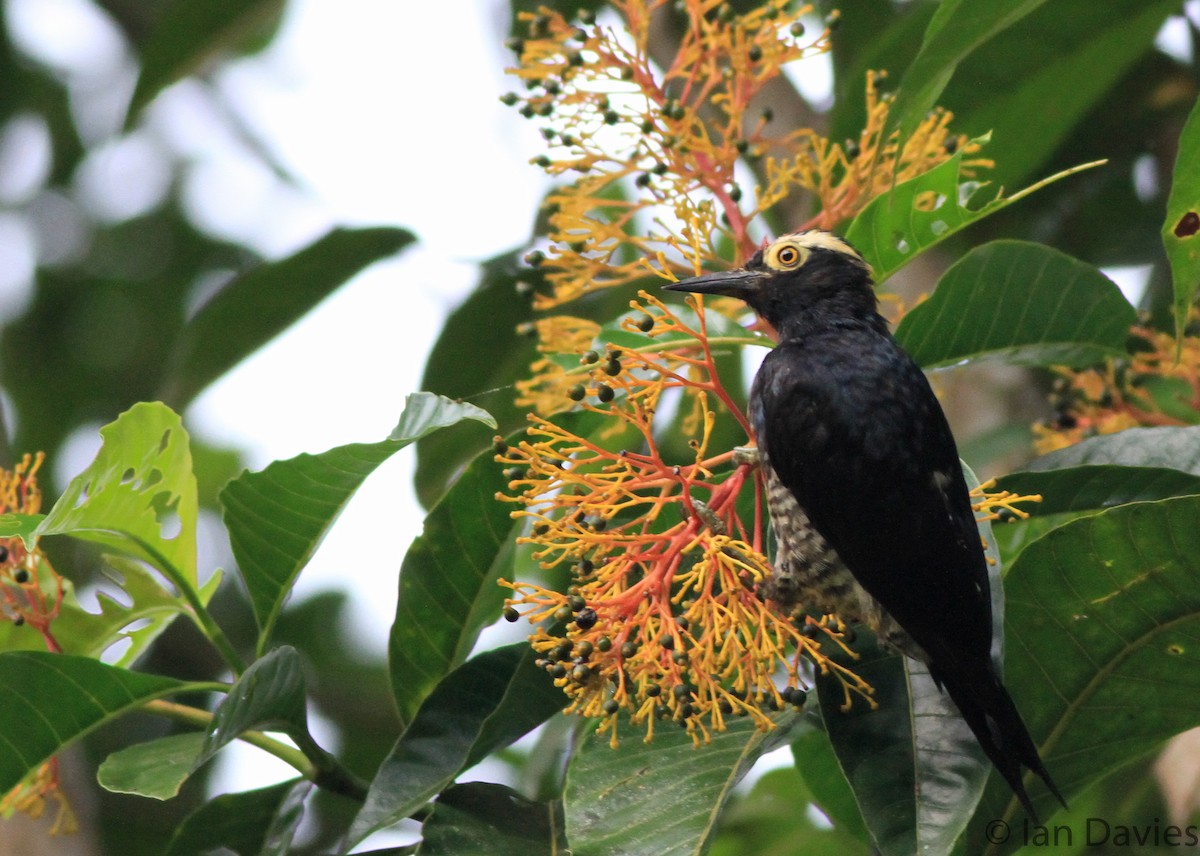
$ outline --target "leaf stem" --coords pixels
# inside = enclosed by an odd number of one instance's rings
[[[293,767],[305,778],[315,781],[316,769],[311,760],[300,750],[268,736],[262,732],[250,730],[239,735],[239,739],[271,754]],[[161,699],[148,702],[143,709],[147,712],[201,729],[208,729],[213,719],[213,713],[199,708]]]
[[[321,748],[307,732],[289,734],[300,748],[294,747],[256,730],[248,730],[241,733],[237,738],[278,758],[295,769],[304,777],[323,789],[361,801],[365,800],[368,785],[346,768],[332,755]],[[144,707],[145,712],[164,717],[206,731],[211,727],[215,714],[200,708],[161,699],[148,702]],[[222,684],[212,684],[214,690],[227,692],[229,687]]]

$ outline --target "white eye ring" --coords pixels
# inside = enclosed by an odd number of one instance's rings
[[[786,269],[794,269],[803,264],[807,257],[808,253],[802,248],[790,243],[788,243],[777,249],[773,254],[774,261],[779,268]]]

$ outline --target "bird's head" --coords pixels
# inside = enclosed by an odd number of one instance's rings
[[[824,231],[810,230],[780,236],[758,252],[740,269],[706,274],[667,285],[668,290],[732,296],[743,300],[778,331],[782,339],[801,334],[812,324],[822,324],[837,320],[872,320],[878,317],[870,267],[858,252],[840,237]]]

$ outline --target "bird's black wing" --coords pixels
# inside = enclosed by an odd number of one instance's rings
[[[759,372],[751,398],[751,419],[773,469],[856,579],[929,655],[934,672],[978,670],[990,655],[992,631],[990,597],[984,555],[954,442],[942,411],[923,373],[889,336],[864,325],[841,327],[801,341],[785,342],[769,354]]]

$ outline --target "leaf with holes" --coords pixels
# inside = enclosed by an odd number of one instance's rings
[[[1191,111],[1178,142],[1178,149],[1167,206],[1167,215],[1162,230],[1162,238],[1170,264],[1173,282],[1176,335],[1182,337],[1192,304],[1200,288],[1200,100]]]
[[[38,536],[62,534],[89,541],[145,562],[165,574],[173,584],[197,597],[196,545],[197,491],[188,438],[178,415],[160,403],[138,403],[100,431],[103,443],[94,461],[71,482],[37,529]]]
[[[410,394],[399,423],[387,439],[377,443],[344,445],[318,455],[303,454],[289,460],[274,462],[258,473],[244,473],[225,487],[219,495],[232,546],[259,628],[259,652],[265,649],[271,630],[296,580],[347,503],[368,476],[387,459],[416,440],[439,429],[469,419],[496,427],[489,414],[476,406],[425,392]]]
[[[1107,773],[1160,746],[1169,737],[1200,724],[1200,589],[1195,582],[1200,576],[1200,496],[1125,505],[1067,523],[1028,545],[1015,559],[1005,579],[1008,602],[1006,629],[1008,644],[1006,683],[1020,690],[1016,699],[1045,764],[1069,802]],[[985,828],[989,820],[1016,821],[1020,808],[1007,785],[993,772],[978,811],[967,832],[968,853],[1010,853],[1020,841],[1000,846],[988,845]],[[1053,798],[1039,787],[1030,793],[1044,819],[1058,807]]]
[[[54,635],[64,652],[99,657],[114,646],[122,645],[117,659],[108,662],[129,668],[179,614],[186,614],[189,608],[152,573],[135,560],[123,556],[105,555],[104,561],[108,568],[102,569],[104,580],[97,586],[96,597],[100,612],[92,612],[80,604],[72,589],[67,592],[59,615],[53,623]],[[218,571],[196,590],[200,601],[207,605],[220,586],[223,575]],[[109,583],[124,595],[116,597],[108,588]]]
[[[1137,314],[1114,283],[1095,267],[1044,245],[1025,241],[994,241],[970,251],[945,272],[932,296],[908,312],[897,327],[896,339],[923,368],[930,369],[971,361],[989,360],[1018,365],[1087,365],[1126,354],[1125,342]]]
[[[1098,164],[1086,164],[1060,172],[1009,196],[986,191],[987,183],[976,181],[962,174],[965,151],[960,150],[946,162],[919,176],[896,185],[890,190],[874,198],[854,219],[846,229],[845,237],[871,265],[877,282],[881,283],[918,255],[969,225],[1004,208],[1053,182]],[[989,138],[985,136],[972,140],[972,144],[985,144]]]

